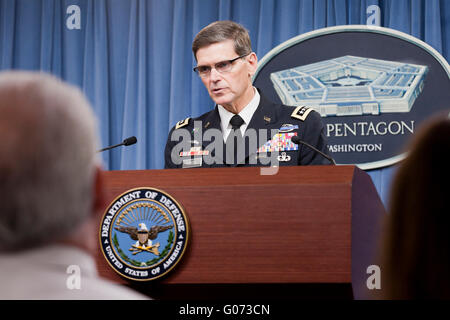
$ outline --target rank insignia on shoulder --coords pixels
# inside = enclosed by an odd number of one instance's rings
[[[177,123],[175,127],[175,129],[178,129],[183,127],[187,125],[188,125],[190,118],[190,117],[187,118],[178,122]]]
[[[310,112],[314,109],[303,106],[298,106],[300,107],[296,107],[294,111],[292,112],[291,117],[297,119],[302,120],[300,121],[305,121]]]

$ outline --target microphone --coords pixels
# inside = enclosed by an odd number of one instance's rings
[[[137,138],[134,136],[124,139],[122,143],[111,146],[101,149],[97,151],[98,153],[101,152],[115,148],[123,145],[126,146],[132,145],[136,143],[137,142]]]
[[[123,143],[122,144],[126,146],[132,145],[136,143],[137,142],[137,138],[134,136],[124,139]]]
[[[324,153],[308,143],[307,143],[299,138],[299,136],[292,136],[291,139],[292,142],[296,144],[301,144],[305,145],[321,155],[328,160],[334,165],[336,165],[336,163],[334,159]]]

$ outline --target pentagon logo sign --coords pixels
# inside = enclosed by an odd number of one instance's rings
[[[446,60],[433,48],[419,39],[395,30],[381,27],[357,26],[338,26],[311,31],[293,38],[281,44],[265,55],[259,63],[253,82],[270,100],[295,107],[306,106],[318,112],[321,116],[328,142],[328,151],[338,164],[356,164],[363,170],[380,168],[394,164],[403,159],[406,144],[419,126],[430,117],[448,110],[448,102],[450,98],[450,68]]]
[[[100,247],[105,258],[111,267],[122,276],[131,280],[142,281],[154,280],[163,276],[173,269],[180,260],[186,249],[189,236],[189,224],[182,206],[168,194],[160,190],[149,188],[135,188],[122,194],[114,200],[106,210],[100,226]]]

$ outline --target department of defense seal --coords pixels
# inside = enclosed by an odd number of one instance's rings
[[[143,281],[153,280],[162,277],[172,270],[180,260],[186,250],[189,234],[189,224],[182,206],[168,194],[160,190],[142,187],[129,190],[116,198],[106,210],[100,225],[100,246],[106,260],[113,269],[122,276],[132,280]]]

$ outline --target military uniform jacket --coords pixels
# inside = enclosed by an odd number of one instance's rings
[[[227,164],[225,158],[225,145],[222,134],[218,107],[194,119],[188,118],[179,122],[170,130],[165,149],[165,168],[219,167],[236,166],[312,165],[331,164],[328,160],[312,149],[302,144],[298,145],[289,140],[293,135],[297,135],[303,141],[328,154],[324,127],[320,115],[312,109],[300,106],[295,107],[272,103],[263,96],[260,91],[260,102],[245,132],[245,157],[238,162]]]

